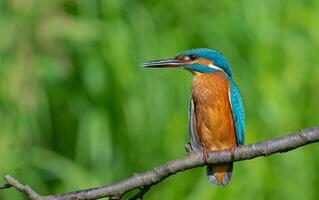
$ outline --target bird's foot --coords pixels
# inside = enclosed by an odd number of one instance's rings
[[[209,164],[208,163],[209,153],[208,155],[208,150],[205,148],[202,153],[203,153],[203,160],[205,165]]]
[[[230,149],[230,151],[231,159],[234,160],[235,155],[237,146],[235,145],[237,144],[233,144]]]

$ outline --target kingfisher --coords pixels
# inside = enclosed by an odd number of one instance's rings
[[[208,155],[207,151],[230,150],[233,154],[237,146],[244,144],[244,137],[245,121],[244,110],[241,96],[238,88],[232,78],[233,75],[231,67],[224,55],[214,50],[206,48],[197,48],[184,51],[172,58],[149,61],[142,64],[143,67],[158,68],[182,68],[190,71],[193,75],[190,103],[189,106],[188,128],[191,150],[203,152],[205,164],[207,163]],[[232,177],[233,163],[216,165],[207,164],[207,174],[209,182],[219,186],[224,186],[228,184]]]

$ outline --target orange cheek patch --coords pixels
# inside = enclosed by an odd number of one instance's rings
[[[176,57],[175,58],[179,60],[184,60],[185,58],[185,56],[180,55]]]
[[[213,64],[213,62],[209,60],[205,59],[198,59],[193,62],[196,63],[203,65],[208,66],[212,64]]]

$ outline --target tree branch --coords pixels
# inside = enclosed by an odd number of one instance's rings
[[[140,191],[130,199],[142,199],[144,194],[154,185],[155,185],[172,175],[192,168],[204,166],[203,154],[200,152],[192,152],[187,145],[188,156],[175,160],[170,161],[144,173],[139,174],[135,174],[131,177],[113,184],[99,187],[76,191],[57,195],[45,196],[41,196],[34,192],[29,186],[25,186],[15,179],[8,175],[5,177],[6,183],[0,186],[0,189],[5,189],[12,186],[21,192],[26,194],[33,200],[91,200],[106,197],[110,197],[110,199],[121,199],[126,193],[135,189],[140,188]],[[208,164],[219,164],[251,159],[261,156],[268,156],[272,154],[286,152],[295,149],[304,145],[319,141],[319,126],[302,130],[296,133],[263,142],[240,146],[236,148],[234,155],[228,150],[209,152]]]

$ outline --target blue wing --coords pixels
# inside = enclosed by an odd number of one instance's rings
[[[244,136],[245,122],[245,118],[243,105],[241,96],[239,91],[234,81],[233,80],[229,80],[230,82],[230,95],[229,93],[230,98],[230,102],[232,110],[233,119],[235,124],[236,133],[237,143],[240,144],[244,144]]]

